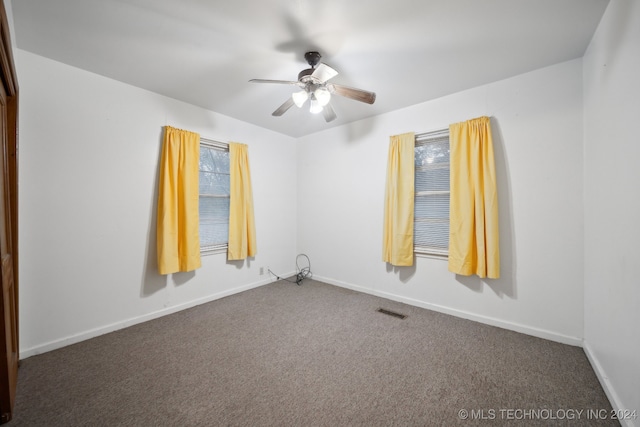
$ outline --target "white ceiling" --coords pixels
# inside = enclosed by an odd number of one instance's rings
[[[295,137],[387,112],[550,65],[582,56],[607,5],[607,0],[187,0],[14,0],[12,4],[16,39],[18,48]],[[377,101],[372,105],[334,96],[331,102],[339,118],[326,124],[322,116],[294,107],[280,118],[270,115],[296,88],[292,86],[248,83],[251,78],[296,80],[298,72],[308,67],[302,55],[308,50],[318,50],[326,63],[340,72],[331,82],[377,92]]]

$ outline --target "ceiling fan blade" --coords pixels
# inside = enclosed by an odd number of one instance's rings
[[[326,86],[332,93],[355,100],[367,103],[372,105],[375,101],[376,97],[376,93],[363,90],[340,85],[334,84],[330,84]]]
[[[337,117],[334,110],[333,109],[330,104],[326,104],[323,108],[323,115],[325,119],[326,122],[330,122],[336,119]]]
[[[312,77],[316,78],[322,83],[324,83],[330,79],[338,75],[338,72],[324,63],[319,63],[315,69],[312,74]]]
[[[295,105],[294,101],[292,97],[289,97],[281,106],[272,113],[273,116],[281,116],[289,109],[294,105]]]
[[[300,82],[296,81],[273,80],[265,79],[252,79],[248,81],[250,82],[257,83],[268,83],[283,84],[296,85],[300,85]]]

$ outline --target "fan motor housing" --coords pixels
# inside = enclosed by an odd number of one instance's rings
[[[302,82],[306,82],[310,80],[311,80],[312,77],[311,76],[314,71],[313,67],[308,69],[302,70],[298,75],[298,81]]]
[[[316,80],[311,77],[311,76],[315,69],[316,65],[320,62],[321,56],[319,52],[315,51],[306,52],[304,56],[306,60],[311,68],[301,71],[298,75],[298,81],[305,83]]]

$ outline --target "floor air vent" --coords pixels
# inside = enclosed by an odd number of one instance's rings
[[[401,319],[405,319],[407,316],[403,314],[388,310],[386,309],[380,308],[376,311],[393,317],[395,317]]]

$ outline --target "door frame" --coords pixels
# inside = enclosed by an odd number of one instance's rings
[[[12,418],[16,384],[17,366],[19,357],[18,296],[18,188],[18,105],[19,93],[12,48],[10,33],[4,0],[0,4],[0,82],[5,93],[6,116],[1,118],[6,122],[1,128],[6,132],[5,137],[1,139],[6,146],[0,147],[4,152],[4,160],[0,166],[0,171],[4,176],[4,192],[6,196],[0,203],[4,203],[6,220],[1,229],[6,230],[8,247],[7,251],[10,255],[12,286],[12,301],[0,301],[4,307],[12,306],[11,314],[13,318],[11,345],[12,349],[15,353],[11,361],[7,356],[7,352],[0,356],[3,360],[0,366],[1,373],[0,378],[10,378],[0,384],[0,423],[8,422]],[[7,326],[5,316],[0,316],[0,330],[5,344],[7,343],[6,330]],[[7,280],[3,274],[2,281]],[[15,365],[12,369],[9,365]]]

